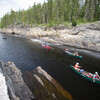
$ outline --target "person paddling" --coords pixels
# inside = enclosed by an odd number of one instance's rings
[[[99,77],[98,72],[94,72],[96,73],[93,75],[93,82],[95,82],[95,79],[100,80],[100,75]]]
[[[74,55],[79,56],[78,52],[75,52]]]
[[[76,63],[74,68],[79,71],[80,71],[81,65],[80,67],[78,62]]]
[[[69,52],[67,48],[66,47],[65,52]]]
[[[78,61],[75,65],[75,68],[80,68]]]
[[[46,44],[46,47],[48,47],[48,44]]]

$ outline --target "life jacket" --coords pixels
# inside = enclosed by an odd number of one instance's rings
[[[67,47],[65,50],[66,51],[68,51]]]
[[[80,71],[81,73],[85,71],[83,70],[82,68]]]
[[[100,78],[95,74],[92,76],[95,78]]]
[[[75,66],[75,68],[78,68],[79,67],[76,63]]]

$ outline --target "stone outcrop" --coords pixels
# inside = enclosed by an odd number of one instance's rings
[[[3,74],[5,77],[8,90],[8,92],[10,100],[34,100],[34,96],[25,83],[22,77],[22,75],[21,71],[17,68],[13,62],[8,62],[6,63],[2,61],[0,61],[0,67],[2,70]]]
[[[73,32],[74,35],[71,34],[71,35],[67,33],[66,34],[62,34],[61,37],[61,38],[65,43],[70,45],[73,46],[84,48],[86,48],[92,50],[99,51],[100,53],[100,31],[95,31],[97,30],[93,31],[95,30],[89,30],[87,31],[83,31],[78,33],[78,35],[75,35]]]
[[[55,36],[57,34],[55,30],[49,31],[50,30],[44,31],[46,29],[38,27],[32,28],[26,27],[28,28],[24,27],[23,27],[19,25],[16,26],[16,25],[11,26],[13,27],[3,28],[2,29],[0,32],[5,33],[11,33],[9,34],[16,33],[14,34],[24,36],[33,37],[31,36],[36,37],[49,36]]]
[[[22,79],[22,74],[20,70],[17,68],[13,62],[8,62],[6,63],[2,61],[0,61],[0,75],[1,73],[5,76],[4,80],[5,78],[6,89],[5,93],[8,94],[9,98],[7,97],[5,98],[8,98],[3,100],[73,100],[73,99],[70,93],[69,93],[65,90],[62,88],[62,86],[53,78],[44,70],[40,67],[40,66],[35,69],[32,71],[23,72],[23,77]],[[1,97],[4,98],[3,96]],[[25,82],[23,81],[25,80]],[[26,86],[28,85],[28,87]],[[33,94],[34,92],[34,96]],[[1,94],[3,95],[5,94]],[[24,77],[24,80],[23,79]],[[27,82],[27,85],[26,84]],[[9,93],[6,93],[7,92]]]
[[[73,99],[70,93],[63,89],[61,85],[53,78],[43,69],[39,66],[34,70],[32,71],[28,71],[24,73],[23,74],[24,79],[28,86],[35,95],[36,95],[37,99],[38,100],[73,100]]]
[[[65,43],[70,45],[73,46],[84,48],[100,52],[100,29],[99,31],[100,22],[96,23],[98,24],[88,24],[87,26],[87,24],[83,26],[77,27],[64,34],[60,35],[61,38]],[[96,27],[93,27],[94,26]]]
[[[76,47],[87,49],[96,51],[100,52],[100,22],[94,22],[96,23],[92,23],[88,24],[90,23],[85,24],[72,28],[67,28],[63,30],[57,30],[58,37],[53,38],[51,37],[47,38],[49,37],[43,37],[43,38],[41,37],[42,40],[46,40],[47,42],[56,43],[60,43]]]
[[[88,49],[100,52],[100,21],[92,23],[88,23],[76,26],[77,27],[70,27],[60,26],[56,27],[56,26],[51,28],[45,27],[39,27],[31,28],[27,27],[26,29],[26,27],[16,26],[5,28],[0,31],[3,33],[16,33],[18,35],[29,37],[39,37],[44,40],[47,39],[46,41],[48,42],[52,42],[61,43],[77,47]],[[49,37],[48,39],[43,37]]]

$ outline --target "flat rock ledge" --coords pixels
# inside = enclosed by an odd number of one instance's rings
[[[30,89],[34,94],[36,96],[37,100],[73,100],[72,95],[68,92],[65,90],[64,89],[56,80],[47,73],[44,69],[39,66],[37,68],[32,71],[28,71],[24,73],[23,72],[23,77],[25,81]]]
[[[0,70],[2,70],[2,72],[5,77],[5,79],[7,87],[9,98],[11,100],[35,100],[35,97],[25,83],[22,77],[22,75],[21,71],[17,68],[13,62],[8,62],[6,63],[1,60],[0,61]]]

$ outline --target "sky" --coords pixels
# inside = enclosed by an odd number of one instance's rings
[[[42,3],[47,0],[0,0],[0,18],[4,17],[2,16],[4,15],[8,12],[10,12],[12,8],[15,12],[16,11],[20,9],[27,9],[30,7],[28,6],[33,6],[34,3]]]

